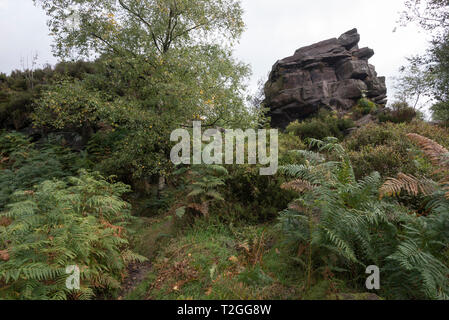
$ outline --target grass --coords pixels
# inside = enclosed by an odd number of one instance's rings
[[[346,287],[344,281],[338,279],[328,270],[315,272],[311,288],[305,291],[304,271],[292,258],[296,253],[285,243],[274,222],[267,224],[251,226],[239,226],[227,225],[212,219],[196,218],[193,223],[188,224],[170,215],[149,218],[139,218],[134,222],[132,240],[133,249],[152,260],[152,267],[142,282],[123,298],[129,300],[255,300],[342,300],[373,299],[377,296],[352,293],[351,289]]]
[[[218,222],[202,219],[197,219],[192,226],[185,227],[171,238],[166,238],[158,244],[154,241],[167,229],[163,222],[156,219],[152,225],[148,219],[146,226],[140,226],[136,233],[135,239],[139,239],[137,251],[143,253],[148,251],[142,249],[151,244],[157,250],[157,254],[153,258],[153,267],[144,280],[131,292],[127,295],[126,299],[198,300],[218,299],[222,300],[271,299],[296,299],[300,298],[301,279],[288,258],[288,254],[275,238],[277,233],[273,225],[268,225],[245,227],[238,227],[222,224]]]

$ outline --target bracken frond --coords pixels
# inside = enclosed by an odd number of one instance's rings
[[[445,148],[439,144],[432,140],[417,134],[411,133],[406,136],[415,143],[422,149],[425,154],[431,161],[433,165],[438,167],[443,166],[449,170],[449,166],[445,160],[449,151]]]
[[[287,183],[282,184],[281,188],[285,190],[290,190],[295,191],[299,193],[303,193],[304,192],[313,190],[316,187],[309,182],[301,179],[297,179]]]
[[[395,196],[399,195],[402,191],[404,191],[413,196],[418,196],[419,194],[428,195],[432,194],[435,191],[434,184],[431,180],[425,179],[419,179],[415,177],[401,173],[399,173],[397,178],[389,178],[383,185],[380,189],[380,198]]]

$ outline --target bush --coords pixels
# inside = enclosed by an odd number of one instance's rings
[[[54,145],[49,145],[41,146],[39,150],[23,134],[11,132],[0,134],[0,156],[3,158],[0,164],[1,171],[0,172],[0,211],[9,201],[11,196],[15,191],[31,189],[35,185],[47,180],[75,175],[79,169],[88,167],[83,155],[79,153],[74,153],[67,149]]]
[[[261,223],[274,220],[277,216],[277,213],[291,201],[292,197],[292,193],[287,193],[280,189],[283,179],[277,176],[260,176],[258,167],[246,165],[241,167],[236,165],[229,168],[230,175],[226,182],[226,188],[224,208],[219,208],[217,212],[227,212],[226,219],[234,222]]]
[[[360,180],[356,180],[349,156],[335,138],[329,138],[324,141],[312,140],[312,145],[328,157],[319,159],[315,153],[308,153],[309,160],[305,165],[293,164],[282,167],[281,171],[290,176],[293,180],[283,185],[283,189],[296,191],[298,197],[281,213],[280,226],[297,254],[293,258],[305,273],[305,289],[309,290],[318,270],[325,268],[352,282],[356,290],[365,290],[365,266],[377,265],[384,273],[380,294],[385,297],[396,299],[446,299],[449,294],[447,255],[447,233],[435,232],[447,226],[447,200],[440,201],[434,217],[419,217],[408,213],[408,209],[399,205],[394,201],[387,201],[379,197],[379,189],[381,185],[381,176],[376,172]]]
[[[79,176],[70,178],[67,182],[60,180],[46,181],[28,191],[19,191],[14,194],[14,200],[0,216],[10,222],[0,228],[0,250],[8,256],[0,261],[0,284],[3,283],[2,296],[8,299],[89,299],[97,293],[107,293],[118,288],[128,262],[145,259],[129,251],[126,236],[126,225],[130,218],[130,206],[119,197],[124,193],[129,192],[129,187],[120,183],[110,183],[97,174],[81,172]],[[66,266],[77,265],[81,272],[80,290],[70,290],[66,288]]]
[[[10,128],[14,128],[16,131],[30,124],[31,122],[29,116],[33,108],[33,100],[36,96],[30,91],[25,91],[23,92],[18,92],[14,94],[10,94],[8,97],[4,97],[4,100],[8,99],[6,102],[0,103],[0,126]]]
[[[179,208],[176,212],[179,218],[183,218],[183,217],[187,210],[194,214],[199,213],[206,218],[210,218],[210,213],[209,209],[214,203],[224,201],[222,194],[220,193],[221,189],[225,184],[228,172],[224,167],[217,165],[195,165],[188,169],[187,173],[186,182],[188,182],[187,189],[188,194],[185,198],[185,206]]]
[[[370,124],[355,131],[345,140],[344,145],[347,150],[353,164],[356,176],[360,178],[369,174],[374,171],[379,172],[383,177],[395,176],[400,172],[417,175],[430,173],[432,169],[428,161],[418,154],[411,152],[411,150],[417,150],[411,142],[406,138],[406,133],[417,133],[435,140],[445,146],[449,146],[449,134],[447,130],[435,126],[422,121],[415,121],[411,123],[394,124],[392,123]]]
[[[376,104],[367,98],[366,97],[362,97],[358,102],[355,108],[355,110],[363,115],[366,115],[371,113],[377,111],[378,108]]]
[[[338,138],[343,139],[346,133],[347,129],[352,128],[355,126],[354,122],[350,119],[343,118],[339,118],[336,114],[330,113],[327,111],[321,110],[316,117],[311,118],[301,122],[297,121],[290,124],[287,128],[287,133],[291,133],[303,139],[307,138],[311,138],[322,139],[326,137],[333,136]]]
[[[279,133],[279,165],[290,163],[297,159],[296,155],[289,151],[293,150],[304,149],[305,145],[301,138],[295,135],[295,134],[291,132],[289,133]]]
[[[410,123],[413,119],[417,118],[418,114],[415,109],[414,109],[404,102],[397,102],[392,104],[391,109],[386,109],[380,113],[378,117],[380,122],[406,123]]]
[[[437,121],[441,121],[443,125],[448,126],[449,126],[449,102],[445,101],[444,101],[434,104],[431,108],[432,114],[432,118]]]

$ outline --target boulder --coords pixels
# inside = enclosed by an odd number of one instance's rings
[[[371,99],[379,104],[386,104],[387,92],[385,81],[385,77],[378,77],[374,66],[367,62],[375,54],[371,48],[358,48],[360,36],[355,28],[338,37],[326,40],[296,50],[293,56],[287,57],[275,63],[265,86],[265,106],[270,109],[269,114],[272,120],[272,126],[283,129],[292,121],[304,119],[315,113],[321,108],[343,111],[351,109],[362,96],[363,91]]]

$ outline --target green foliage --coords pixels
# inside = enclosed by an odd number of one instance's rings
[[[442,217],[418,217],[407,214],[407,209],[389,201],[379,200],[378,188],[382,185],[379,173],[374,173],[359,181],[355,180],[349,156],[335,138],[320,141],[313,140],[311,144],[327,154],[331,153],[339,161],[326,161],[315,156],[308,157],[306,164],[284,166],[281,170],[284,174],[296,179],[283,185],[284,189],[296,191],[299,195],[280,216],[280,224],[289,240],[299,253],[294,259],[304,271],[306,280],[306,288],[310,287],[316,272],[326,267],[351,279],[356,288],[363,289],[365,279],[364,268],[369,265],[378,265],[383,275],[381,292],[386,297],[400,299],[428,299],[445,298],[449,292],[447,257],[445,255],[448,249],[446,235],[434,233],[441,228],[440,223],[447,224],[447,214]]]
[[[429,198],[426,205],[427,209],[426,215],[414,220],[406,230],[406,237],[399,247],[398,252],[388,258],[393,262],[399,264],[408,271],[401,274],[396,271],[393,266],[390,276],[409,284],[411,288],[432,299],[448,299],[449,284],[447,277],[449,271],[447,258],[449,238],[447,232],[443,231],[448,226],[449,208],[449,194],[448,190],[449,174],[448,150],[430,139],[416,134],[409,134],[408,138],[418,145],[443,177],[439,184],[427,179],[419,179],[401,174],[397,179],[390,178],[381,189],[382,194],[397,195],[402,191],[414,194],[422,193]],[[399,192],[390,192],[393,190],[399,190]],[[404,178],[407,183],[403,186]]]
[[[0,248],[8,252],[8,260],[0,262],[0,283],[3,281],[2,296],[11,299],[90,299],[97,293],[119,288],[122,273],[129,262],[145,259],[128,250],[125,227],[130,218],[129,205],[119,197],[130,189],[121,183],[110,183],[97,174],[92,174],[82,171],[78,177],[70,177],[67,182],[61,180],[45,181],[28,191],[19,191],[14,194],[14,201],[7,206],[7,210],[0,214],[1,218],[10,220],[10,224],[0,228]],[[66,267],[72,265],[78,265],[81,271],[81,290],[70,290],[66,288],[65,281],[67,277],[65,273]]]
[[[32,120],[31,115],[35,109],[34,101],[40,99],[43,92],[47,86],[55,82],[60,81],[61,77],[69,77],[79,79],[83,79],[87,73],[95,73],[95,66],[96,62],[90,62],[79,61],[75,62],[64,62],[56,64],[54,68],[48,65],[41,69],[21,70],[23,71],[15,70],[8,76],[3,74],[0,81],[0,127],[10,129],[19,130],[31,125]]]
[[[374,171],[378,172],[384,177],[395,176],[400,172],[408,174],[424,175],[430,173],[431,169],[428,162],[421,156],[412,157],[414,146],[406,137],[406,133],[417,133],[433,139],[447,147],[449,139],[449,135],[447,131],[436,126],[420,121],[415,121],[409,124],[405,123],[397,124],[390,123],[376,124],[370,124],[355,131],[346,139],[344,143],[353,164],[356,176],[360,178]]]
[[[271,226],[249,226],[236,228],[220,223],[216,220],[197,219],[193,225],[188,227],[184,233],[164,246],[154,261],[153,268],[145,282],[147,289],[140,297],[150,297],[150,299],[236,300],[249,299],[299,299],[299,286],[291,284],[292,279],[298,280],[298,273],[288,262],[287,255],[283,248],[277,244],[272,248],[279,234],[276,229]],[[137,293],[145,288],[138,288]]]
[[[83,161],[83,154],[75,153],[56,145],[48,145],[42,146],[38,150],[23,134],[13,133],[0,133],[0,154],[4,159],[1,164],[3,170],[0,171],[0,209],[3,209],[5,205],[9,202],[11,195],[15,192],[20,190],[25,191],[42,182],[54,178],[62,178],[76,174],[78,169],[83,168],[88,168],[88,161]]]
[[[446,102],[440,102],[436,103],[431,107],[432,115],[433,119],[437,121],[441,121],[443,125],[448,126],[449,126],[449,102],[445,101]]]
[[[292,132],[288,133],[279,133],[279,157],[278,161],[280,165],[291,163],[298,159],[294,152],[290,152],[293,150],[303,149],[306,147],[304,143],[301,138],[296,135]]]
[[[421,27],[428,32],[431,37],[431,44],[426,53],[420,56],[413,57],[409,59],[409,65],[401,69],[406,71],[399,84],[404,84],[404,89],[405,93],[412,93],[412,97],[418,102],[422,96],[429,97],[428,101],[437,100],[436,109],[432,111],[434,119],[446,121],[448,113],[438,108],[447,105],[449,89],[449,25],[447,24],[448,14],[448,3],[444,0],[406,0],[407,10],[402,18],[406,22],[415,22]]]
[[[261,176],[258,167],[247,165],[237,165],[228,167],[230,174],[226,182],[225,196],[226,202],[215,210],[219,213],[224,212],[227,214],[221,214],[222,219],[229,222],[246,224],[251,223],[261,223],[274,220],[277,216],[277,213],[291,201],[293,195],[281,189],[282,179],[276,176]]]
[[[32,145],[29,138],[24,135],[16,132],[10,132],[0,131],[0,155],[4,157],[10,156],[15,151],[24,149]]]
[[[355,111],[362,114],[362,115],[366,115],[374,112],[378,110],[378,108],[376,104],[367,98],[366,97],[362,97],[359,101],[358,99],[357,105],[355,107]]]
[[[74,82],[75,89],[68,83],[51,91],[38,104],[39,115],[35,120],[44,119],[44,123],[59,127],[69,124],[83,125],[89,127],[101,123],[113,128],[118,127],[128,130],[122,143],[114,148],[112,156],[106,160],[105,166],[115,171],[125,171],[135,179],[147,179],[153,175],[168,176],[173,169],[169,157],[171,144],[168,138],[173,130],[192,125],[192,121],[202,119],[204,126],[244,127],[257,125],[259,116],[246,108],[243,94],[244,80],[250,72],[248,66],[235,60],[232,55],[232,45],[243,32],[242,11],[239,1],[230,0],[211,1],[203,0],[142,2],[136,0],[118,1],[38,0],[50,17],[49,23],[56,42],[55,51],[61,57],[67,58],[74,52],[90,56],[93,51],[100,56],[95,73],[78,82]],[[64,27],[69,15],[66,8],[75,9],[82,18],[78,30],[70,30]],[[72,100],[76,96],[80,101]]]
[[[209,206],[215,202],[220,201],[225,201],[222,195],[219,191],[220,187],[224,186],[226,177],[228,175],[228,171],[224,167],[217,165],[198,165],[192,167],[187,173],[187,184],[188,182],[186,201],[188,204],[184,207],[178,208],[176,213],[179,218],[182,218],[186,212],[186,209],[201,213],[204,217],[209,218],[210,213],[209,210]],[[182,168],[180,174],[186,170]]]
[[[391,108],[383,110],[378,116],[380,122],[404,123],[404,122],[409,123],[416,118],[418,114],[415,109],[411,107],[405,102],[396,102],[391,105]]]
[[[13,128],[17,130],[22,128],[30,124],[29,114],[31,113],[33,100],[35,98],[36,94],[30,91],[20,91],[16,93],[3,93],[4,97],[4,103],[0,102],[0,125],[3,127],[8,127]],[[1,91],[1,85],[0,88]]]
[[[40,126],[48,126],[57,129],[72,128],[77,129],[95,122],[104,108],[104,103],[98,93],[86,91],[83,83],[78,80],[61,80],[61,81],[48,87],[40,99],[36,104],[37,105],[32,116],[35,125]]]
[[[303,139],[307,138],[311,138],[322,139],[329,136],[334,136],[343,139],[346,133],[346,130],[355,126],[353,120],[345,118],[341,118],[334,114],[323,110],[321,110],[316,117],[311,118],[303,121],[302,122],[296,121],[290,124],[287,128],[287,132],[296,135]]]

